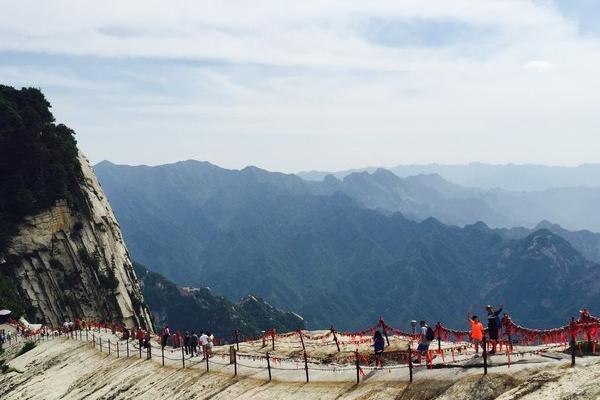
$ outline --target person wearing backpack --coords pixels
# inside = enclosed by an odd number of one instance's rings
[[[197,349],[199,342],[199,338],[195,331],[192,331],[191,342],[190,349],[191,355],[193,358],[195,353],[197,357],[198,355],[199,357],[198,349]]]
[[[422,320],[420,322],[421,332],[420,336],[419,343],[417,350],[421,357],[423,356],[427,356],[431,342],[435,339],[435,334],[432,328],[428,325],[426,321]]]

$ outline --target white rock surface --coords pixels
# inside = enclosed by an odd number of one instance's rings
[[[311,370],[311,383],[302,382],[303,370],[291,371],[300,379],[296,381],[280,380],[281,371],[274,371],[275,380],[269,383],[264,375],[242,369],[240,376],[234,377],[232,366],[222,362],[224,366],[211,365],[211,373],[206,372],[204,363],[198,359],[190,369],[189,359],[183,370],[175,352],[166,351],[166,365],[162,368],[159,355],[148,361],[133,350],[127,359],[122,349],[118,359],[115,354],[102,353],[84,341],[59,338],[38,345],[32,350],[19,357],[13,358],[22,345],[14,346],[0,357],[0,365],[5,358],[7,368],[0,376],[0,398],[8,400],[19,399],[153,399],[161,398],[176,399],[280,399],[284,400],[345,399],[386,399],[489,400],[498,398],[503,400],[574,399],[588,400],[600,398],[600,363],[596,357],[579,358],[577,368],[569,368],[566,362],[533,363],[526,368],[491,368],[488,376],[483,376],[480,369],[461,372],[457,370],[423,371],[417,374],[414,383],[409,385],[405,376],[400,377],[383,370],[373,371],[357,385],[350,379],[342,381],[331,381],[326,378],[332,373]],[[103,334],[104,344],[115,337],[109,334]]]

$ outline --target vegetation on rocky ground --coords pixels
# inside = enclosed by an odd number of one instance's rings
[[[8,86],[0,85],[0,261],[3,265],[0,269],[0,308],[10,308],[15,315],[23,315],[27,310],[19,295],[16,283],[12,273],[15,259],[3,254],[24,218],[49,208],[55,204],[58,199],[65,199],[73,209],[80,209],[84,203],[79,183],[83,177],[73,130],[62,124],[56,124],[50,109],[50,104],[39,89],[31,88],[16,89]]]

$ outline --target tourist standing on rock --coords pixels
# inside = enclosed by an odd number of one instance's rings
[[[199,339],[201,348],[202,348],[203,354],[203,358],[206,358],[207,356],[207,355],[208,335],[204,332],[201,332],[201,335]]]
[[[471,340],[474,345],[476,354],[480,353],[479,352],[479,347],[483,340],[484,330],[483,326],[476,315],[471,316],[470,311],[467,316],[469,322],[471,327]]]
[[[199,355],[197,348],[199,344],[199,338],[197,334],[193,331],[192,333],[191,340],[191,347],[190,345],[191,357],[195,356],[194,355],[195,352],[197,356],[198,355]]]
[[[179,331],[175,331],[177,332],[173,335],[173,349],[177,349],[180,345],[180,338],[181,334]]]
[[[144,336],[143,347],[145,348],[149,348],[150,346],[150,339],[151,341],[150,333],[149,331],[145,331]]]
[[[503,309],[503,305],[500,305],[500,308],[496,311],[492,305],[487,305],[486,307],[488,322],[488,331],[489,337],[492,342],[492,349],[489,354],[495,354],[498,341],[498,337],[499,329],[501,325],[500,317],[499,316]]]
[[[207,353],[207,357],[212,357],[212,351],[214,344],[214,335],[210,332],[208,332],[207,335],[207,343],[206,347]]]
[[[164,347],[167,345],[167,341],[170,336],[170,331],[168,325],[165,325],[162,332],[162,340],[161,344],[163,348]]]
[[[432,328],[428,325],[426,321],[422,320],[420,322],[420,327],[421,331],[419,339],[419,344],[417,350],[421,356],[427,357],[429,349],[431,343],[435,338],[435,334]]]
[[[385,343],[382,335],[380,331],[376,330],[373,339],[373,343],[375,358],[375,366],[377,367],[381,367],[382,356],[384,349]]]
[[[136,333],[136,338],[137,338],[139,343],[139,347],[142,348],[144,343],[144,331],[139,327],[138,326]]]
[[[191,344],[191,336],[189,332],[190,331],[186,331],[183,339],[183,343],[186,356],[188,353],[189,355],[189,352]]]

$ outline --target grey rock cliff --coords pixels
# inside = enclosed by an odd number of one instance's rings
[[[18,234],[13,238],[0,268],[12,268],[14,276],[19,285],[19,290],[34,322],[42,322],[56,326],[78,317],[109,322],[121,323],[129,327],[137,326],[152,327],[150,314],[146,305],[121,233],[119,225],[87,159],[80,153],[80,159],[84,180],[81,185],[86,204],[79,210],[75,210],[64,201],[59,201],[51,209],[29,217],[21,224]]]

